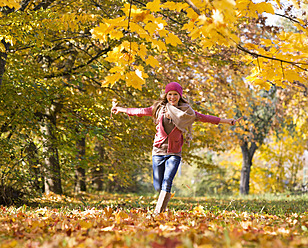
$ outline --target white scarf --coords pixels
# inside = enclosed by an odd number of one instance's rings
[[[179,106],[174,106],[168,103],[166,105],[166,111],[163,110],[163,112],[167,112],[175,126],[181,131],[186,134],[185,135],[185,139],[187,144],[189,145],[191,140],[192,140],[192,125],[196,118],[194,110],[191,108],[189,104],[185,103],[179,103]]]

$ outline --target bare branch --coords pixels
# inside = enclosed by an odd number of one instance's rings
[[[33,0],[25,0],[21,2],[21,7],[17,10],[20,11],[24,11],[32,4]]]
[[[108,15],[110,14],[106,12],[104,7],[102,6],[97,2],[93,0],[90,1],[95,5],[93,6],[95,6],[99,8],[103,11],[106,16],[108,16],[108,18],[112,19],[110,18],[112,18],[111,15]]]
[[[91,37],[91,35],[85,34],[84,35],[80,35],[71,37],[66,37],[60,38],[53,40],[49,41],[52,43],[59,41],[69,40],[73,39],[82,38],[86,38]],[[37,45],[32,45],[30,46],[22,47],[17,49],[11,50],[9,50],[9,52],[14,53],[14,52],[28,49],[35,47]]]
[[[41,9],[41,8],[46,9],[54,2],[57,0],[43,0],[42,2],[35,6],[33,10],[35,11]]]
[[[275,15],[288,19],[293,22],[299,23],[299,24],[301,23],[297,20],[288,16],[276,13],[275,14]]]
[[[190,5],[191,8],[199,15],[201,15],[201,13],[199,9],[191,2],[193,1],[187,0],[184,1],[189,5]]]
[[[90,64],[94,61],[101,57],[103,55],[107,53],[111,49],[109,46],[108,48],[101,50],[93,57],[87,61],[87,62],[83,64],[73,68],[67,71],[62,72],[58,73],[57,74],[53,73],[49,75],[44,76],[44,78],[51,78],[67,76],[72,75],[72,73]]]
[[[308,96],[308,86],[298,81],[294,81],[293,84],[294,85],[296,85],[298,87],[302,87],[304,89],[303,94],[304,92],[304,96]]]
[[[246,49],[240,45],[237,45],[237,48],[242,51],[249,54],[254,57],[257,58],[261,57],[264,58],[271,60],[277,61],[285,63],[290,64],[297,67],[298,68],[305,71],[308,71],[308,69],[304,68],[298,65],[308,65],[308,63],[297,62],[289,61],[268,56],[260,54],[253,52],[250,51]]]

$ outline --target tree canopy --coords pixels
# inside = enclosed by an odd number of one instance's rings
[[[184,147],[184,160],[188,163],[197,163],[199,167],[211,168],[210,164],[197,154],[205,148],[221,152],[241,146],[248,151],[263,146],[262,151],[269,155],[270,140],[287,147],[288,140],[300,147],[307,147],[308,120],[307,113],[307,26],[305,1],[264,2],[223,0],[144,1],[130,0],[40,1],[0,1],[0,99],[1,185],[30,185],[39,191],[62,193],[73,190],[86,190],[80,185],[87,185],[88,189],[113,190],[129,187],[135,191],[148,174],[149,154],[155,129],[151,118],[131,118],[127,116],[110,117],[110,110],[113,101],[128,107],[148,107],[158,98],[166,83],[176,80],[182,84],[185,96],[195,109],[203,113],[228,118],[244,116],[246,120],[234,128],[196,124],[194,141],[190,148]],[[268,16],[278,16],[281,21],[274,24]],[[295,157],[301,154],[289,153],[289,157]],[[299,162],[294,172],[302,168]],[[293,181],[300,181],[293,175]]]

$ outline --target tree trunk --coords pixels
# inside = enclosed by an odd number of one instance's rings
[[[44,165],[44,173],[45,178],[44,183],[45,189],[45,193],[49,194],[51,192],[58,194],[62,194],[61,177],[60,166],[58,152],[56,145],[55,126],[55,122],[52,122],[50,116],[45,116],[41,124],[41,130],[43,134],[42,137],[43,143]]]
[[[76,178],[75,187],[75,191],[76,193],[80,193],[81,191],[85,192],[86,190],[86,171],[82,163],[83,162],[86,150],[85,145],[86,147],[86,140],[85,138],[81,138],[77,143],[78,153],[77,158],[77,162],[78,164],[75,173],[75,180]]]
[[[245,142],[241,145],[242,154],[243,158],[243,162],[242,166],[240,184],[240,194],[247,195],[249,194],[250,172],[251,170],[253,156],[257,148],[256,144],[254,143],[251,144],[250,148],[248,148],[248,144],[249,143]]]
[[[3,80],[3,77],[5,70],[6,61],[7,57],[7,53],[5,52],[0,52],[0,88],[1,88]],[[9,43],[6,43],[3,39],[1,42],[4,46],[7,51],[9,47]]]
[[[95,189],[99,191],[103,191],[103,177],[104,169],[102,165],[105,159],[105,151],[101,144],[98,142],[96,142],[95,146],[95,150],[99,157],[98,160],[99,162],[97,166],[93,169],[92,174],[92,183]]]
[[[39,166],[38,168],[39,163],[39,159],[36,145],[31,141],[27,147],[25,148],[26,158],[27,161],[29,166],[29,171],[31,175],[32,179],[32,184],[35,190],[40,191],[42,191],[42,186],[39,179],[41,175],[41,170]]]

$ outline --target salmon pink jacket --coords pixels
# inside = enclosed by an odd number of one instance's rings
[[[158,121],[158,123],[156,127],[156,132],[153,145],[156,147],[160,147],[168,137],[168,148],[167,152],[170,153],[180,153],[182,149],[183,143],[183,136],[182,131],[181,131],[176,127],[173,129],[169,135],[165,132],[163,125],[163,116],[162,114]],[[152,107],[147,107],[149,108],[127,108],[125,112],[126,113],[130,116],[136,116],[140,117],[145,116],[152,116]],[[206,122],[214,124],[219,124],[221,118],[213,116],[201,114],[196,111],[194,111],[196,116],[196,121]]]

